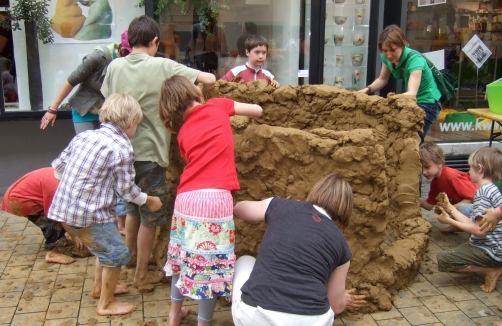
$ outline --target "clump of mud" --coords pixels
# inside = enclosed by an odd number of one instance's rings
[[[390,310],[394,293],[412,280],[428,245],[430,224],[422,218],[418,198],[420,167],[418,150],[419,138],[418,133],[422,130],[424,113],[416,104],[415,100],[403,95],[386,99],[324,85],[285,86],[275,89],[262,80],[246,84],[219,82],[205,97],[226,97],[242,102],[255,103],[263,106],[264,112],[260,118],[254,120],[243,117],[231,118],[235,142],[235,157],[241,189],[233,194],[235,203],[242,200],[259,200],[274,196],[305,199],[310,188],[326,174],[336,173],[349,180],[354,192],[354,212],[346,235],[353,257],[347,282],[347,288],[353,287],[370,298],[365,311]],[[236,219],[236,252],[238,256],[246,254],[257,255],[266,225],[262,223],[249,223]],[[170,163],[167,174],[170,200],[172,204],[183,165],[175,137],[172,137]],[[158,231],[155,255],[160,266],[164,265],[166,245],[169,235],[169,225]]]
[[[435,198],[437,202],[435,208],[434,207],[434,211],[436,214],[440,214],[442,213],[440,209],[438,208],[441,207],[452,219],[453,217],[453,216],[448,204],[449,204],[449,201],[447,196],[444,192],[440,192]]]

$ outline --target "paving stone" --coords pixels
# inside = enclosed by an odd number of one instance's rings
[[[15,248],[13,252],[13,255],[29,255],[33,254],[37,255],[39,253],[40,247],[38,244],[18,244]]]
[[[148,301],[150,302],[145,302],[143,305],[144,316],[145,318],[152,317],[161,317],[168,316],[170,308],[170,304],[166,304],[166,302],[164,301]]]
[[[79,302],[74,301],[72,302],[54,302],[50,303],[49,307],[47,312],[46,319],[50,319],[71,318],[77,318],[79,311]]]
[[[418,325],[430,323],[435,323],[440,321],[435,317],[433,313],[424,306],[419,306],[415,307],[405,308],[399,309],[400,312],[406,319],[411,325]]]
[[[0,307],[16,307],[21,297],[22,292],[8,292],[6,293],[1,293],[0,296]]]
[[[495,306],[499,304],[502,304],[502,295],[500,292],[496,291],[490,292],[492,293],[487,293],[483,291],[473,291],[475,292],[471,292],[475,297],[479,299],[482,303],[488,306]]]
[[[0,293],[11,292],[18,292],[22,291],[25,285],[25,282],[20,282],[19,280],[15,279],[9,279],[7,280],[0,280]]]
[[[458,246],[460,243],[454,239],[447,236],[438,231],[439,234],[431,234],[435,231],[432,231],[430,235],[430,241],[431,241],[443,249],[454,247]]]
[[[427,280],[433,285],[438,288],[446,286],[459,285],[459,283],[451,277],[448,273],[442,272],[438,272],[436,273],[430,274],[426,274],[424,275]]]
[[[377,322],[379,326],[407,326],[412,325],[403,317],[398,317],[400,318],[395,318],[382,320],[378,320]]]
[[[116,326],[135,325],[140,325],[136,322],[141,321],[143,321],[143,312],[137,310],[133,312],[133,313],[121,316],[115,316],[111,318],[111,326]],[[159,325],[167,324],[167,317],[166,320],[161,323],[158,322],[158,326]]]
[[[58,319],[46,320],[44,324],[44,326],[70,326],[77,325],[77,318],[65,318],[61,319]]]
[[[82,287],[68,287],[70,288],[65,288],[55,289],[52,295],[51,299],[51,303],[63,302],[74,301],[79,301],[79,305],[82,295]]]
[[[96,320],[97,323],[110,323],[110,318],[112,317],[105,316],[101,316],[97,315],[96,311],[96,307],[81,307],[80,310],[78,318],[78,324],[80,325],[84,325],[92,323],[90,322]]]
[[[54,287],[55,283],[54,282],[46,281],[48,282],[38,283],[28,283],[26,284],[23,292],[25,293],[30,292],[34,295],[32,296],[39,297],[46,296],[50,297],[54,291]]]
[[[418,306],[424,305],[422,303],[411,291],[407,290],[402,290],[398,292],[398,293],[394,298],[394,305],[397,309],[404,308]]]
[[[233,325],[233,321],[230,314],[228,312],[224,311],[216,311],[213,315],[212,324],[213,326],[230,325],[228,324]],[[189,321],[187,319],[186,323],[188,324]],[[377,323],[373,324],[376,325],[376,324]]]
[[[41,270],[51,272],[55,272],[59,271],[61,264],[51,263],[46,262],[44,258],[37,258],[33,266],[32,270],[35,271]]]
[[[19,266],[34,265],[35,262],[37,258],[37,253],[32,253],[34,254],[23,255],[19,255],[15,254],[11,255],[11,256],[7,264],[7,266]]]
[[[426,254],[423,259],[420,267],[419,270],[420,273],[425,276],[427,274],[438,273],[439,271],[437,266],[437,262],[435,256],[437,255],[433,254]]]
[[[477,298],[473,295],[462,286],[458,285],[454,286],[441,287],[437,289],[442,292],[447,298],[453,301],[462,301],[475,299]]]
[[[402,318],[402,316],[400,312],[395,308],[397,307],[392,306],[392,309],[389,311],[380,311],[373,313],[371,313],[372,318],[377,321],[388,319]]]
[[[56,288],[69,287],[82,287],[84,283],[84,277],[83,273],[81,274],[68,274],[58,275],[55,282],[56,284]]]
[[[140,295],[116,295],[115,298],[120,301],[126,301],[135,305],[136,305],[136,311],[143,311],[143,299],[142,295],[138,294]],[[164,304],[167,304],[166,300],[165,302],[164,300]]]
[[[40,270],[36,271],[32,271],[29,276],[28,281],[28,283],[39,283],[52,282],[56,282],[56,280],[58,276],[58,271],[53,271]]]
[[[4,232],[9,233],[19,233],[23,231],[26,227],[26,223],[18,223],[8,224],[6,223],[2,229]]]
[[[59,273],[60,275],[69,274],[75,274],[80,273],[86,269],[87,265],[87,261],[85,260],[79,260],[81,261],[76,261],[73,263],[66,265],[61,265],[59,269]],[[93,276],[94,278],[94,273]]]
[[[29,300],[28,300],[23,297],[19,302],[18,309],[17,307],[16,314],[23,314],[37,312],[44,312],[44,315],[49,305],[50,297],[37,297],[29,298]]]
[[[371,326],[375,325],[376,326],[378,325],[369,314],[359,314],[355,315],[349,314],[345,315],[345,313],[341,318],[343,322],[346,326]]]
[[[17,241],[7,240],[3,241],[0,241],[0,247],[2,250],[0,253],[0,260],[4,261],[5,260],[9,260],[10,256],[17,245]]]
[[[472,325],[472,326],[476,325],[475,323],[470,320],[468,316],[461,311],[456,310],[458,311],[441,312],[436,314],[436,317],[446,326],[460,326],[458,325],[467,326]]]
[[[45,319],[45,314],[46,316],[45,310],[44,312],[19,314],[15,314],[11,324],[11,326],[43,326]]]
[[[84,291],[82,295],[81,302],[81,307],[97,307],[97,306],[99,299],[95,299],[90,296],[90,291]]]
[[[16,311],[16,307],[1,307],[0,310],[0,324],[10,324],[14,315],[15,311]]]
[[[23,279],[26,281],[31,271],[31,267],[29,266],[13,266],[11,267],[6,267],[2,273],[1,278],[2,280],[9,279]]]
[[[470,318],[490,316],[494,316],[497,314],[493,311],[487,306],[480,301],[478,300],[471,300],[467,301],[455,302],[455,305],[466,314]]]
[[[38,227],[34,226],[30,226],[30,223],[21,234],[25,236],[33,235],[37,235],[41,234],[41,230]]]
[[[170,291],[171,287],[167,285],[158,285],[153,292],[143,294],[143,299],[145,302],[152,301],[166,300],[170,300]]]
[[[435,243],[431,241],[429,244],[427,252],[428,253],[432,254],[436,254],[444,249],[440,247]]]
[[[441,295],[441,292],[429,282],[427,281],[428,282],[415,283],[408,285],[408,288],[415,296],[420,297],[430,296]]]
[[[481,326],[492,326],[492,322],[500,319],[495,319],[492,317],[479,317],[477,318],[472,318],[471,321],[472,321],[474,325]]]
[[[449,300],[444,295],[440,295],[438,296],[432,296],[419,298],[422,303],[433,313],[443,312],[457,310],[459,309]]]

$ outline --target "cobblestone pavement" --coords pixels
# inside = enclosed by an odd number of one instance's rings
[[[168,321],[170,284],[164,283],[156,286],[153,292],[141,294],[131,286],[129,294],[117,296],[118,300],[129,301],[137,304],[137,310],[130,315],[114,317],[99,317],[95,312],[97,301],[89,296],[93,280],[95,258],[78,258],[76,262],[69,265],[48,264],[44,262],[43,237],[39,229],[25,218],[19,217],[0,211],[0,325],[44,326],[97,325],[167,325]],[[502,304],[502,280],[498,282],[495,290],[491,293],[482,292],[479,287],[483,282],[483,277],[477,274],[447,273],[437,271],[436,255],[441,249],[457,245],[466,241],[468,237],[465,233],[443,234],[438,230],[444,226],[437,222],[434,214],[423,210],[423,215],[433,226],[428,250],[413,283],[401,290],[395,298],[392,310],[363,315],[344,314],[335,320],[335,325],[360,326],[379,325],[383,326],[420,325],[491,325],[492,321],[502,319],[502,313],[496,308],[496,304]],[[229,306],[225,300],[219,300],[213,320],[213,326],[233,326]],[[189,317],[184,319],[182,325],[196,325],[197,306],[195,301],[184,301],[191,310]],[[120,283],[131,285],[134,269],[123,269]],[[422,193],[427,194],[429,185],[425,184]]]

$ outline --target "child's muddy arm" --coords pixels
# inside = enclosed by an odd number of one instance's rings
[[[496,226],[502,219],[502,212],[499,207],[495,208],[485,209],[482,213],[485,216],[481,219],[480,224],[480,230],[484,232],[488,232],[493,230]]]

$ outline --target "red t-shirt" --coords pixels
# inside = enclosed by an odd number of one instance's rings
[[[455,204],[465,199],[473,200],[476,191],[478,187],[478,185],[472,182],[469,175],[461,171],[447,167],[444,167],[439,178],[440,179],[433,179],[431,183],[428,199],[426,200],[429,204],[433,205],[437,204],[436,197],[440,192],[445,192],[448,197],[451,204]]]
[[[2,205],[2,210],[18,216],[25,216],[38,214],[42,211],[47,215],[55,193],[58,186],[58,181],[54,175],[54,169],[51,167],[47,167],[36,170],[25,175],[8,188],[3,198]]]
[[[204,104],[193,108],[186,118],[178,135],[178,140],[181,156],[187,159],[187,165],[181,174],[178,193],[201,189],[213,188],[226,189],[232,191],[240,189],[237,177],[234,155],[234,141],[232,131],[228,117],[235,115],[234,100],[219,98],[211,99]]]

